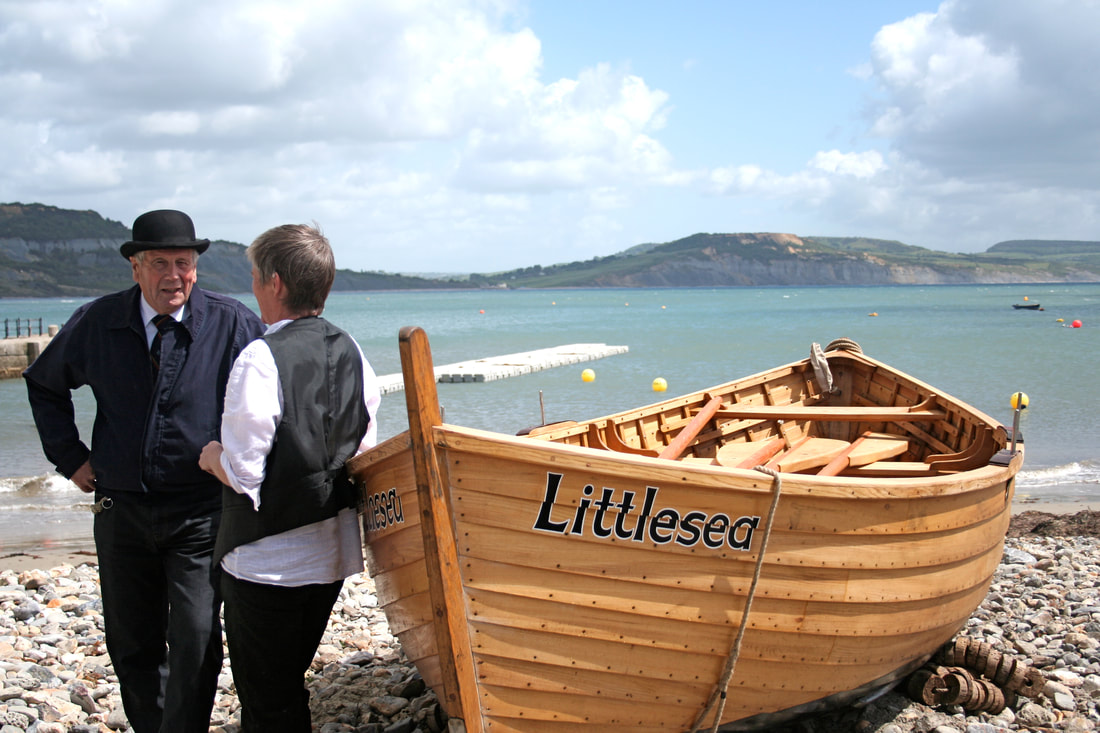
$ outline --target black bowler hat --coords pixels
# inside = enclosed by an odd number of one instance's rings
[[[132,231],[133,239],[121,245],[120,250],[122,256],[128,258],[140,251],[162,249],[195,249],[200,255],[209,247],[209,239],[196,240],[194,226],[190,217],[183,212],[174,210],[155,210],[143,214],[135,219]]]

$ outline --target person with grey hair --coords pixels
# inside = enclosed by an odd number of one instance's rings
[[[198,464],[223,482],[223,517],[215,551],[222,568],[225,625],[234,680],[242,707],[242,733],[309,733],[311,724],[305,678],[345,578],[364,569],[356,491],[344,467],[345,461],[376,443],[377,430],[375,416],[381,397],[374,373],[355,340],[321,317],[336,272],[329,242],[316,226],[283,225],[264,232],[248,248],[255,296],[268,331],[248,347],[234,363],[227,390],[220,442],[212,440],[203,450]]]
[[[119,681],[125,714],[135,733],[207,733],[223,656],[217,569],[212,559],[221,512],[220,484],[196,466],[202,448],[218,430],[227,380],[235,358],[262,330],[260,319],[239,301],[196,287],[199,255],[209,247],[209,240],[196,238],[192,219],[182,211],[157,209],[135,219],[131,239],[120,246],[120,254],[129,260],[135,287],[82,304],[24,374],[32,411],[46,457],[82,491],[94,495],[94,535],[99,569],[107,649]],[[90,448],[82,441],[74,417],[73,389],[89,385],[97,403]]]

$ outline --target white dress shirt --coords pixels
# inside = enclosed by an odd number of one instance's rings
[[[145,329],[147,342],[147,346],[151,346],[153,339],[158,331],[152,321],[159,314],[148,303],[143,296],[139,302],[140,309]],[[186,313],[186,303],[177,310],[170,314],[176,321],[182,323]]]
[[[234,491],[250,498],[257,511],[260,505],[260,489],[265,477],[266,463],[283,411],[283,395],[277,366],[269,347],[262,338],[249,344],[235,360],[228,381],[221,427],[222,465]],[[363,559],[359,520],[355,508],[345,508],[335,517],[274,535],[234,548],[221,561],[222,568],[238,579],[277,586],[296,586],[334,582],[363,570]],[[360,443],[357,453],[375,445],[377,438],[376,412],[381,399],[375,373],[360,350],[363,366],[363,396],[370,420],[368,428]],[[283,320],[269,326],[264,335],[276,332],[292,321]]]

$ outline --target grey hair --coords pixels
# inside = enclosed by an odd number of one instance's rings
[[[321,313],[335,277],[335,262],[330,243],[315,222],[313,226],[293,224],[282,225],[271,228],[255,239],[245,252],[249,260],[259,274],[262,283],[268,283],[276,272],[287,289],[285,305],[293,313],[301,315]]]
[[[139,250],[129,257],[130,259],[142,263],[144,262],[146,252],[150,250]],[[192,261],[197,262],[199,255],[198,251],[193,248],[186,248],[186,251],[192,252]]]

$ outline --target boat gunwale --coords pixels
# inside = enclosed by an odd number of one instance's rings
[[[551,467],[621,473],[623,467],[638,469],[640,479],[655,482],[662,479],[671,483],[684,483],[690,475],[699,484],[716,488],[771,493],[772,477],[752,468],[738,468],[607,451],[602,449],[508,435],[469,427],[444,424],[432,429],[437,446],[454,451],[496,456],[531,464]],[[913,498],[967,493],[1012,479],[1023,459],[1019,450],[1008,466],[991,464],[963,471],[925,476],[903,476],[893,477],[825,476],[781,472],[784,494],[802,494],[851,499],[876,498],[852,493],[858,489],[888,488],[911,493],[894,498]],[[739,479],[736,487],[729,484],[729,478]]]

